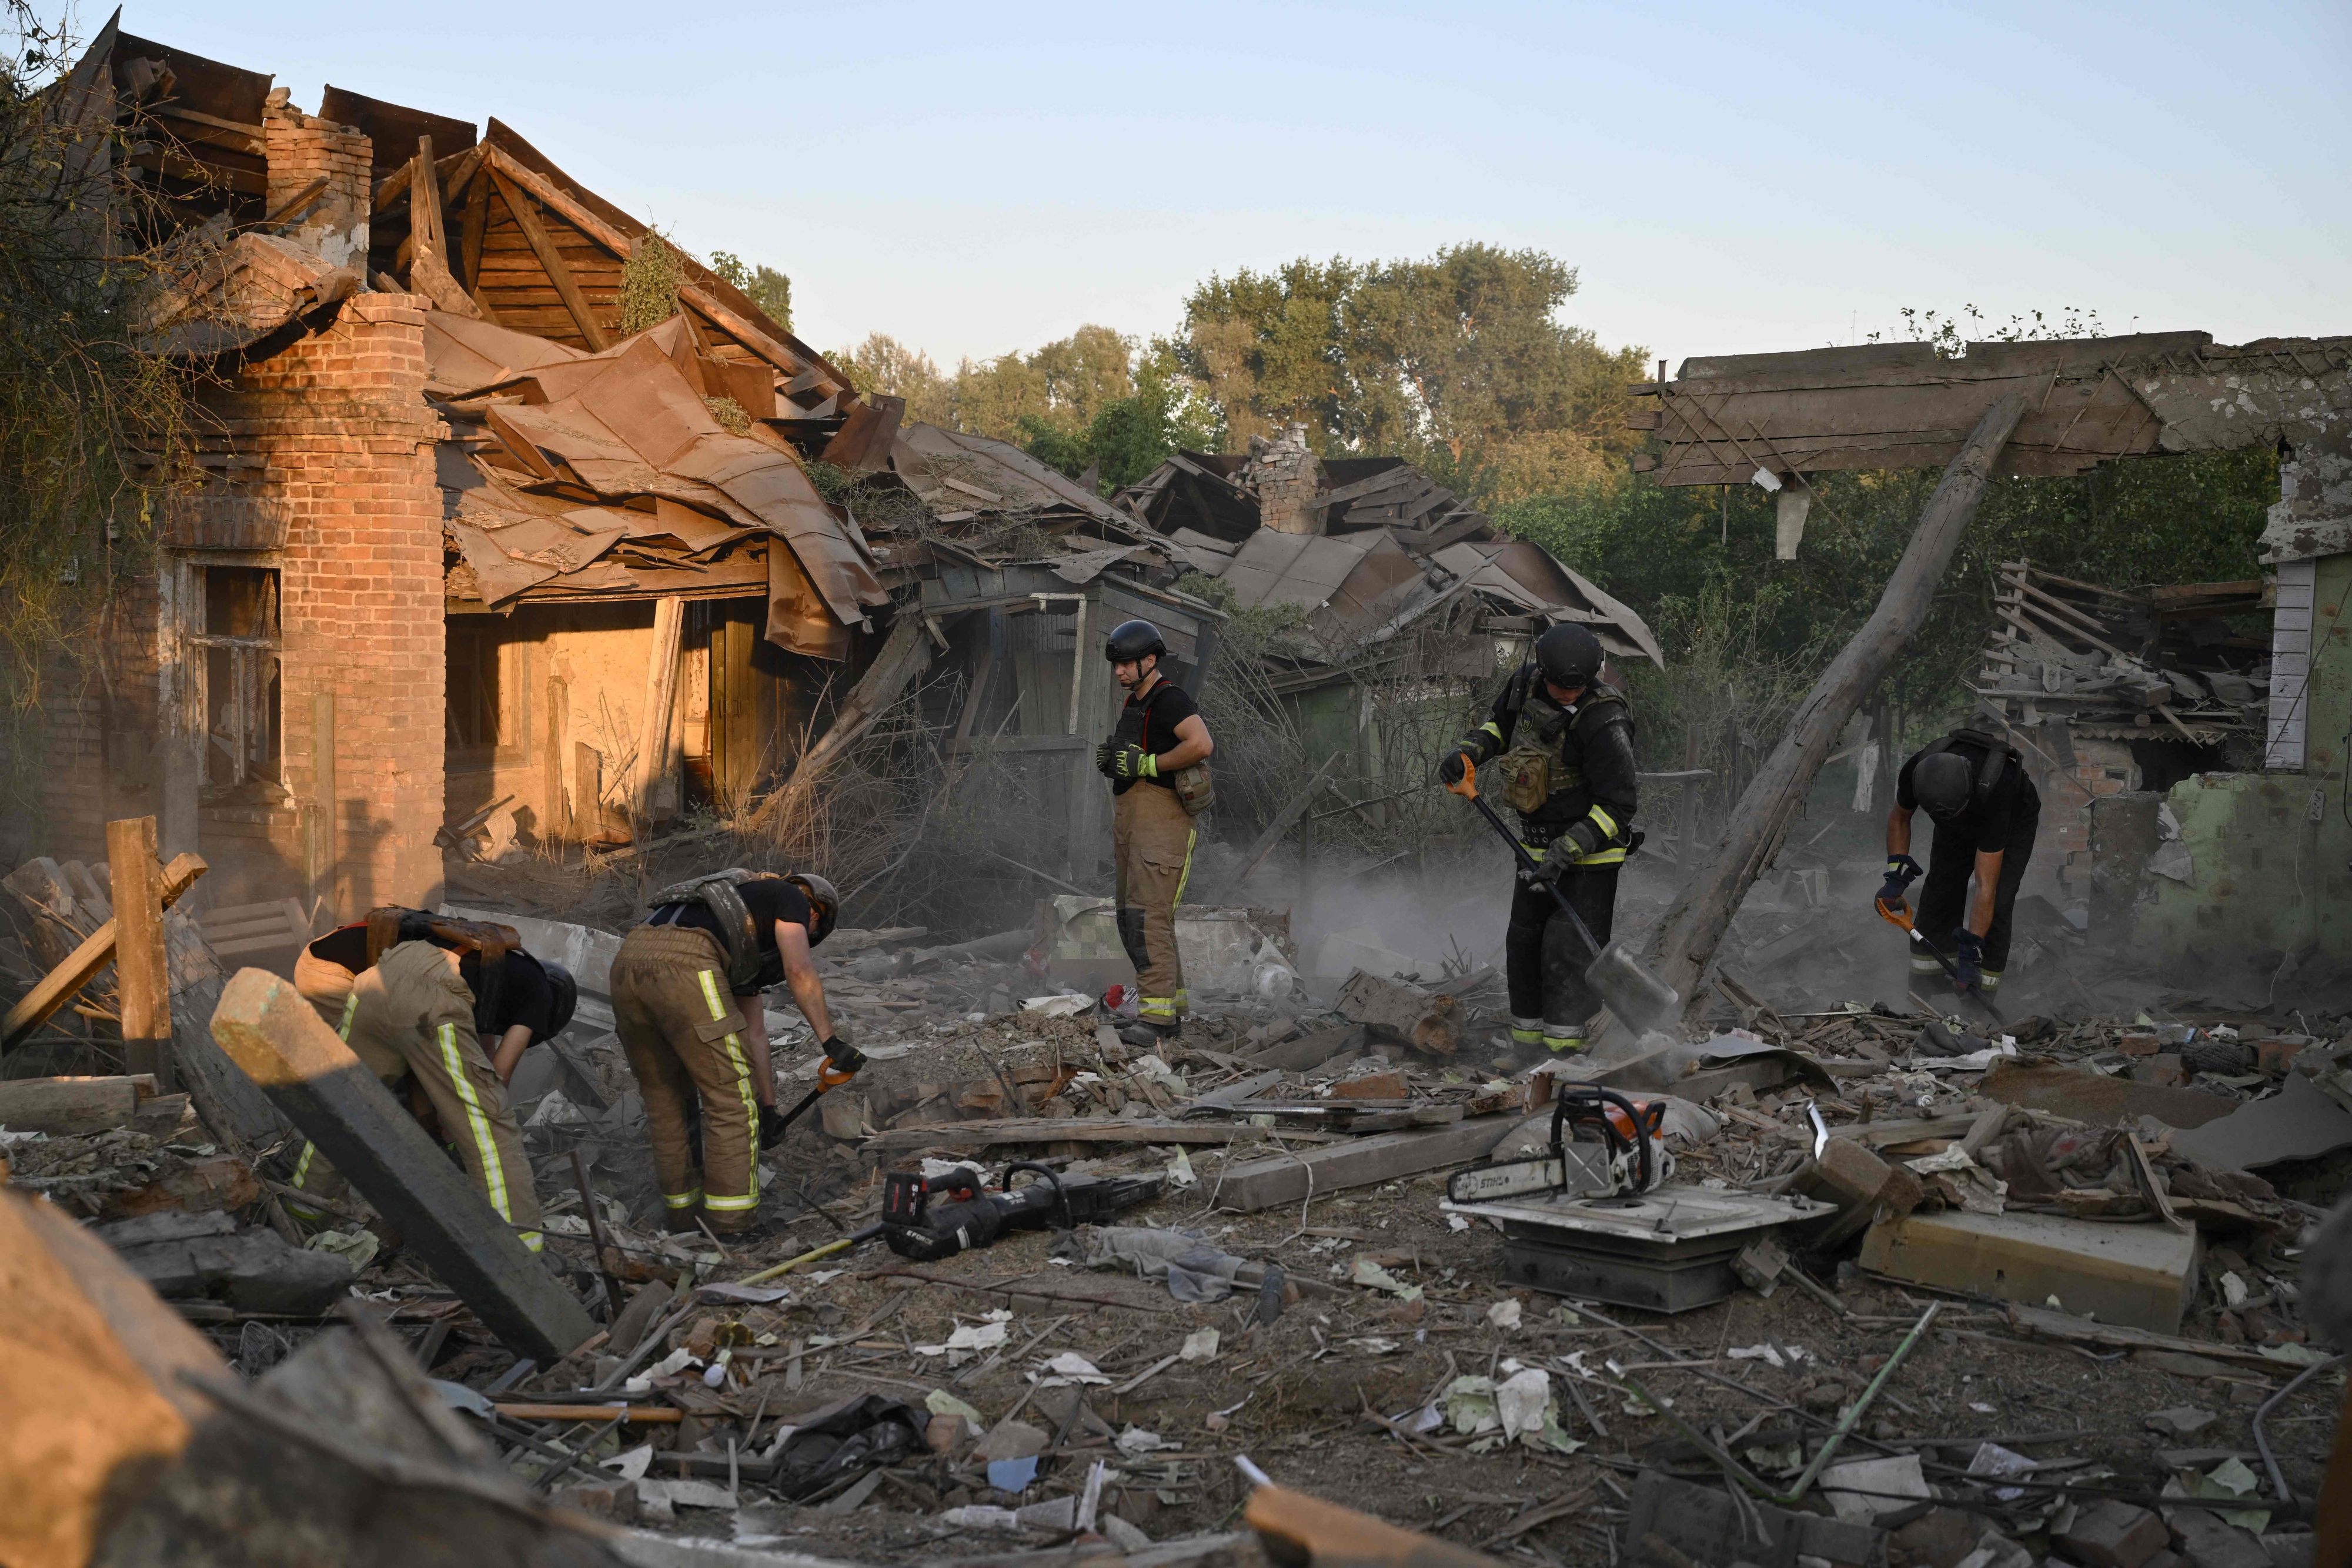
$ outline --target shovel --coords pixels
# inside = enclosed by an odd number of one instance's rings
[[[1582,977],[1619,1018],[1640,1033],[1656,1027],[1679,1009],[1681,998],[1674,988],[1649,973],[1619,942],[1603,949],[1555,883],[1544,877],[1539,865],[1490,805],[1477,793],[1475,764],[1465,756],[1464,779],[1446,788],[1469,800],[1510,848],[1522,871],[1547,889],[1593,956]]]
[[[1916,929],[1907,903],[1899,902],[1891,908],[1884,901],[1874,901],[1874,906],[1882,917],[1905,931],[1914,947],[1934,958],[1962,993],[1970,997],[1997,1022],[2006,1022],[2001,1014],[1978,988],[1961,983],[1955,964]]]

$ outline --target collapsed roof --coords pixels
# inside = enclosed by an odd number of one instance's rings
[[[1328,653],[1384,641],[1441,614],[1517,621],[1537,628],[1564,621],[1587,624],[1613,656],[1664,662],[1655,638],[1637,613],[1532,542],[1505,539],[1484,514],[1400,457],[1317,460],[1297,427],[1276,442],[1255,441],[1248,455],[1181,453],[1113,498],[1167,538],[1191,569],[1223,581],[1240,608],[1288,604],[1306,611],[1308,633]],[[1266,521],[1269,496],[1282,515]]]

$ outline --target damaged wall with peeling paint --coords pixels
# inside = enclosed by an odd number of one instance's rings
[[[2302,771],[2194,775],[2174,786],[2164,800],[2178,829],[2169,835],[2160,823],[2158,842],[2143,865],[2134,928],[2140,944],[2168,956],[2272,966],[2315,952],[2341,954],[2352,946],[2352,826],[2345,789],[2347,734],[2352,730],[2352,637],[2345,624],[2352,586],[2352,554],[2335,554],[2316,560],[2311,676],[2303,699],[2307,745]]]

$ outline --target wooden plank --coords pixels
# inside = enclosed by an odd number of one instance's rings
[[[175,1090],[170,1069],[171,1011],[159,864],[156,860],[157,823],[152,816],[110,821],[106,827],[117,939],[118,1009],[124,1046],[124,1065],[130,1073],[153,1074],[165,1092]]]
[[[509,177],[508,162],[494,152],[487,166],[500,197],[515,219],[560,296],[575,326],[593,350],[600,352],[610,345],[601,325],[595,319],[565,260],[549,235],[535,208]]]
[[[0,1081],[0,1126],[16,1133],[35,1132],[59,1136],[83,1135],[127,1124],[138,1111],[142,1082],[152,1095],[155,1082],[151,1075],[93,1077],[55,1077]]]
[[[212,1032],[225,1051],[381,1214],[397,1226],[418,1257],[515,1354],[551,1363],[581,1345],[596,1332],[586,1312],[489,1205],[480,1192],[288,981],[249,967],[232,977],[212,1019]]]
[[[115,957],[117,925],[110,917],[55,967],[0,1021],[0,1055],[13,1049],[75,996]],[[183,852],[164,869],[158,890],[160,905],[166,907],[178,900],[208,868],[200,856]]]
[[[892,1128],[861,1142],[864,1152],[891,1154],[929,1147],[981,1147],[1002,1145],[1057,1142],[1223,1145],[1265,1135],[1265,1130],[1250,1124],[1192,1124],[1164,1120],[1040,1117],[995,1119]],[[1286,1142],[1339,1142],[1339,1134],[1283,1132]]]
[[[1467,1120],[1441,1128],[1348,1139],[1305,1153],[1274,1156],[1227,1169],[1215,1186],[1217,1207],[1248,1213],[1337,1191],[1409,1176],[1486,1157],[1523,1119],[1508,1114]],[[1297,1135],[1286,1133],[1286,1140],[1296,1141]]]
[[[652,647],[646,670],[634,782],[637,813],[649,821],[655,810],[655,791],[670,771],[672,723],[682,642],[683,600],[671,595],[656,601]]]

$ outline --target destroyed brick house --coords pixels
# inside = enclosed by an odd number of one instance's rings
[[[2352,570],[2352,338],[2273,339],[2233,347],[2182,332],[2091,340],[1971,344],[1955,360],[1920,342],[1686,361],[1675,380],[1642,386],[1635,423],[1656,436],[1634,466],[1670,485],[1759,484],[1776,492],[1783,557],[1799,550],[1811,498],[1807,473],[1943,464],[1997,398],[2021,392],[2028,409],[2001,454],[2001,472],[2030,476],[2082,475],[2099,464],[2271,444],[2281,450],[2281,496],[2261,540],[2263,577],[2237,582],[2099,586],[2052,576],[2028,560],[2005,564],[1978,692],[1979,716],[2018,745],[2044,800],[2043,839],[2027,888],[2117,937],[2163,954],[2293,966],[2343,949],[2352,902],[2352,812],[2345,805],[2347,706],[2352,704],[2352,645],[2339,619]]]
[[[92,854],[103,821],[153,811],[167,852],[204,847],[216,905],[288,896],[311,914],[437,898],[448,830],[496,811],[526,841],[613,843],[699,805],[724,814],[811,757],[835,755],[912,685],[956,751],[988,754],[1059,837],[1048,859],[1108,838],[1089,756],[1119,696],[1092,647],[1118,619],[1147,614],[1166,628],[1181,683],[1196,690],[1216,646],[1218,611],[1172,586],[1190,569],[1226,576],[1243,601],[1308,604],[1318,631],[1354,643],[1411,623],[1463,633],[1478,674],[1516,658],[1531,629],[1560,614],[1592,621],[1619,653],[1657,655],[1639,619],[1532,546],[1506,543],[1457,499],[1391,458],[1300,466],[1295,511],[1255,529],[1262,459],[1184,456],[1114,505],[1005,444],[902,421],[898,399],[860,397],[842,373],[693,258],[677,255],[678,312],[629,338],[618,329],[623,268],[650,233],[493,118],[486,128],[330,86],[312,115],[269,78],[108,26],[61,95],[86,131],[129,131],[124,166],[200,256],[149,325],[191,367],[201,485],[174,496],[161,522],[161,571],[118,582],[99,665],[47,682],[44,839],[25,850]],[[1363,729],[1336,671],[1310,657],[1285,675],[1336,733]]]

